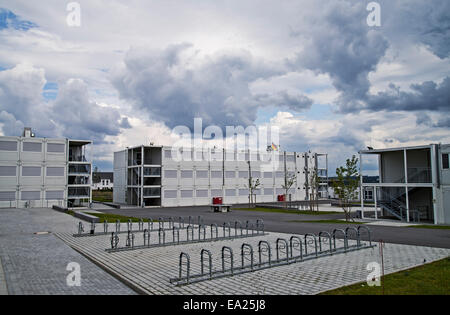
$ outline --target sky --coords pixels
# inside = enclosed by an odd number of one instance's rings
[[[103,171],[112,171],[113,152],[132,146],[151,143],[171,146],[177,139],[172,134],[173,128],[181,125],[192,128],[196,117],[202,118],[204,126],[276,126],[280,132],[278,145],[284,150],[300,152],[309,150],[328,154],[330,174],[348,158],[367,147],[382,148],[450,142],[450,2],[446,0],[379,0],[377,12],[368,11],[369,1],[355,0],[229,0],[225,1],[195,0],[126,1],[112,0],[66,1],[58,0],[26,1],[0,1],[0,135],[21,135],[24,126],[32,127],[37,137],[64,137],[93,140],[93,164]],[[369,175],[376,167],[376,161],[367,161],[365,168]],[[379,12],[379,25],[370,24],[374,14]]]

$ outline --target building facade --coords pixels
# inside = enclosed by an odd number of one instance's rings
[[[450,175],[449,162],[450,144],[433,144],[421,146],[383,149],[360,150],[360,165],[363,170],[364,156],[371,155],[378,155],[379,183],[366,183],[361,176],[361,193],[368,189],[374,190],[373,196],[376,206],[380,207],[384,216],[391,217],[408,222],[428,222],[436,224],[450,224]],[[361,205],[364,214],[364,201]]]
[[[0,207],[50,207],[54,205],[66,206],[86,205],[91,202],[91,163],[86,157],[86,152],[91,145],[91,141],[74,140],[63,138],[59,139],[45,138],[35,138],[30,129],[26,128],[21,137],[10,137],[4,136],[0,137]]]
[[[113,189],[113,172],[93,172],[92,179],[93,177],[93,182],[92,189],[95,190],[108,190]]]
[[[222,197],[224,203],[234,204],[241,203],[249,203],[249,173],[254,180],[259,179],[260,186],[253,192],[257,202],[272,202],[277,201],[278,195],[284,195],[286,191],[283,187],[286,175],[295,177],[295,181],[288,192],[288,199],[294,200],[309,200],[311,191],[308,177],[314,169],[321,179],[318,190],[325,195],[327,191],[327,174],[326,161],[322,167],[318,169],[318,160],[326,156],[308,152],[272,152],[260,153],[248,151],[231,151],[223,149],[197,149],[193,148],[177,151],[175,159],[172,147],[158,146],[138,146],[114,153],[114,202],[142,207],[151,206],[176,206],[209,205],[214,197]]]

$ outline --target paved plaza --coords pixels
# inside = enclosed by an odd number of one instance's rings
[[[367,264],[371,262],[381,263],[379,247],[370,248],[266,269],[224,278],[214,279],[182,286],[177,286],[169,282],[170,278],[178,277],[179,267],[179,256],[181,252],[188,253],[191,258],[191,274],[200,273],[200,253],[202,249],[210,250],[213,257],[213,266],[215,270],[221,269],[221,250],[224,245],[233,248],[235,266],[241,266],[240,252],[242,243],[251,244],[255,251],[255,261],[258,260],[257,244],[261,240],[268,240],[272,247],[272,255],[275,256],[275,243],[278,238],[288,239],[293,234],[274,232],[248,238],[225,240],[123,251],[111,253],[105,250],[111,247],[110,235],[75,237],[79,219],[48,209],[1,209],[0,214],[0,254],[3,270],[3,277],[0,268],[0,282],[5,277],[8,294],[133,294],[137,293],[156,294],[244,295],[253,294],[313,294],[366,280],[371,270],[367,270]],[[386,244],[384,248],[384,262],[386,274],[417,266],[450,256],[450,249],[398,244]],[[65,268],[70,261],[80,263],[82,281],[80,287],[68,287],[65,279],[69,273]],[[143,232],[135,232],[135,246],[143,244]],[[152,243],[158,242],[158,232],[151,232]],[[123,246],[126,238],[126,234],[120,234],[119,246]],[[186,239],[186,230],[180,230],[180,240]],[[166,238],[170,241],[172,237],[172,232],[166,231]],[[100,232],[104,227],[98,223],[96,231]],[[50,231],[52,233],[36,235],[32,233]],[[108,231],[114,231],[114,224],[110,223]],[[126,224],[121,224],[121,231],[126,230]],[[89,231],[89,224],[85,222],[85,230]],[[206,230],[207,238],[210,233],[209,226]],[[222,227],[218,232],[222,236]],[[194,232],[197,238],[198,228]],[[0,295],[3,290],[0,283]]]

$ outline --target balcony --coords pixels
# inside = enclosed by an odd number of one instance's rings
[[[408,167],[407,171],[408,173],[408,183],[431,183],[432,181],[432,172],[430,167]]]

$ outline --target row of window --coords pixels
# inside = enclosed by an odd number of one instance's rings
[[[22,151],[25,152],[42,152],[42,144],[44,143],[38,142],[23,142]],[[0,141],[0,151],[18,151],[17,141],[7,141],[4,140]],[[65,153],[65,144],[55,143],[47,143],[47,152],[56,153]]]
[[[20,195],[20,200],[28,201],[29,200],[40,200],[41,198],[41,192],[39,191],[21,191]],[[45,200],[60,200],[64,199],[64,191],[62,190],[53,190],[51,191],[45,191]],[[12,201],[16,200],[16,192],[14,191],[3,191],[1,192],[0,193],[0,201]]]
[[[211,170],[210,173],[212,178],[223,178],[224,174],[226,178],[249,178],[249,171],[227,171],[223,174],[223,171],[215,171]],[[252,171],[252,178],[273,178],[274,174],[276,178],[284,178],[286,172],[282,171],[272,172],[268,172]],[[164,170],[164,178],[171,178],[175,179],[178,175],[178,170]],[[190,170],[180,170],[180,177],[184,179],[193,178],[194,171]],[[209,171],[205,170],[196,170],[195,172],[196,178],[208,178]],[[296,173],[293,172],[288,172],[288,177]],[[235,176],[238,175],[238,177]]]
[[[442,154],[442,159],[443,169],[449,169],[449,155],[447,152],[446,154]]]
[[[272,161],[274,157],[279,161],[284,161],[284,153],[277,153],[274,155],[271,153],[237,153],[233,151],[223,153],[222,151],[210,152],[194,151],[196,152],[189,151],[185,151],[177,153],[173,154],[172,150],[164,150],[164,158],[169,160],[173,159],[187,161],[222,161],[224,157],[226,161],[267,161]],[[295,162],[295,155],[290,154],[286,156],[286,162]],[[301,157],[304,158],[303,154]]]
[[[42,167],[38,166],[22,166],[22,171],[21,176],[29,176],[40,177],[42,172]],[[0,166],[0,176],[16,176],[17,172],[17,166]],[[46,167],[46,176],[64,176],[64,167]]]
[[[249,196],[249,189],[225,189],[224,191],[221,189],[211,189],[211,197],[223,197],[224,193],[226,197],[241,196]],[[261,195],[272,196],[274,193],[274,188],[265,188],[263,189],[258,189],[253,191],[254,195]],[[209,197],[209,189],[199,189],[195,191],[195,197],[200,198]],[[164,198],[178,198],[178,190],[164,190]],[[180,190],[180,198],[194,198],[194,190]],[[281,188],[276,188],[275,193],[278,195],[285,194],[285,190]],[[292,189],[290,192],[293,193]]]

